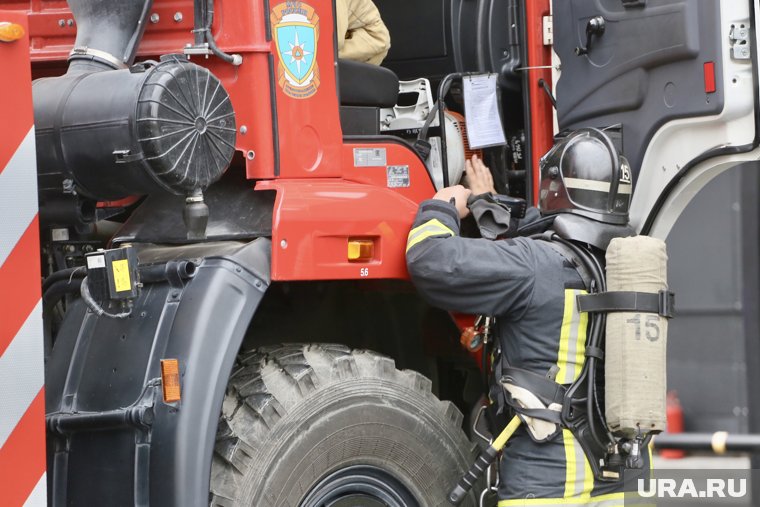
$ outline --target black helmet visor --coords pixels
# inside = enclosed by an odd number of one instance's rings
[[[580,210],[598,219],[612,218],[616,222],[626,220],[632,192],[631,172],[626,160],[618,154],[610,139],[600,131],[595,129],[582,129],[571,134],[556,144],[541,160],[541,170],[540,207],[543,213]]]

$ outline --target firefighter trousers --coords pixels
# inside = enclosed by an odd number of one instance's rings
[[[641,504],[634,499],[635,494],[626,496],[624,482],[603,482],[595,479],[587,458],[580,445],[569,430],[563,430],[547,442],[537,443],[531,439],[525,428],[520,427],[504,449],[500,464],[499,507],[587,506],[610,507],[652,504]],[[649,450],[644,450],[644,468],[626,472],[626,483],[635,488],[637,477],[648,478],[650,474],[651,455]]]

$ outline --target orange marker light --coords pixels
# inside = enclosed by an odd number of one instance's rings
[[[4,22],[0,22],[0,42],[12,42],[20,39],[24,37],[25,32],[22,26],[14,23]]]
[[[161,367],[162,385],[164,402],[169,403],[177,402],[181,400],[179,367],[177,359],[163,359],[161,362]]]
[[[350,261],[366,261],[371,260],[374,254],[374,242],[371,240],[348,240],[348,244],[347,259]]]

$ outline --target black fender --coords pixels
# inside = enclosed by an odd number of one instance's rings
[[[115,319],[93,314],[80,301],[70,305],[47,365],[46,409],[47,414],[49,495],[52,505],[152,505],[185,507],[208,505],[209,477],[217,423],[228,378],[250,322],[270,282],[271,241],[263,237],[248,243],[224,242],[172,247],[137,246],[140,266],[151,265],[154,274],[178,260],[190,260],[195,268],[189,276],[175,276],[169,268],[165,277],[143,285],[129,319]],[[160,359],[179,360],[181,401],[167,404],[162,397]]]

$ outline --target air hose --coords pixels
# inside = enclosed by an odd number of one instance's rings
[[[589,427],[591,435],[598,445],[603,448],[607,447],[606,442],[599,436],[591,414],[596,412],[600,420],[605,421],[604,415],[598,402],[599,398],[596,392],[597,387],[596,383],[597,358],[589,355],[584,363],[580,376],[576,382],[580,386],[585,377],[588,377],[586,398],[585,396],[586,412],[589,416]],[[607,292],[604,270],[599,261],[593,254],[571,242],[553,234],[550,241],[557,241],[573,252],[576,259],[580,262],[591,278],[590,292]],[[592,313],[590,317],[590,327],[587,348],[603,348],[602,343],[606,321],[606,315],[602,313]],[[614,442],[615,438],[607,428],[605,423],[604,428],[608,442]]]

